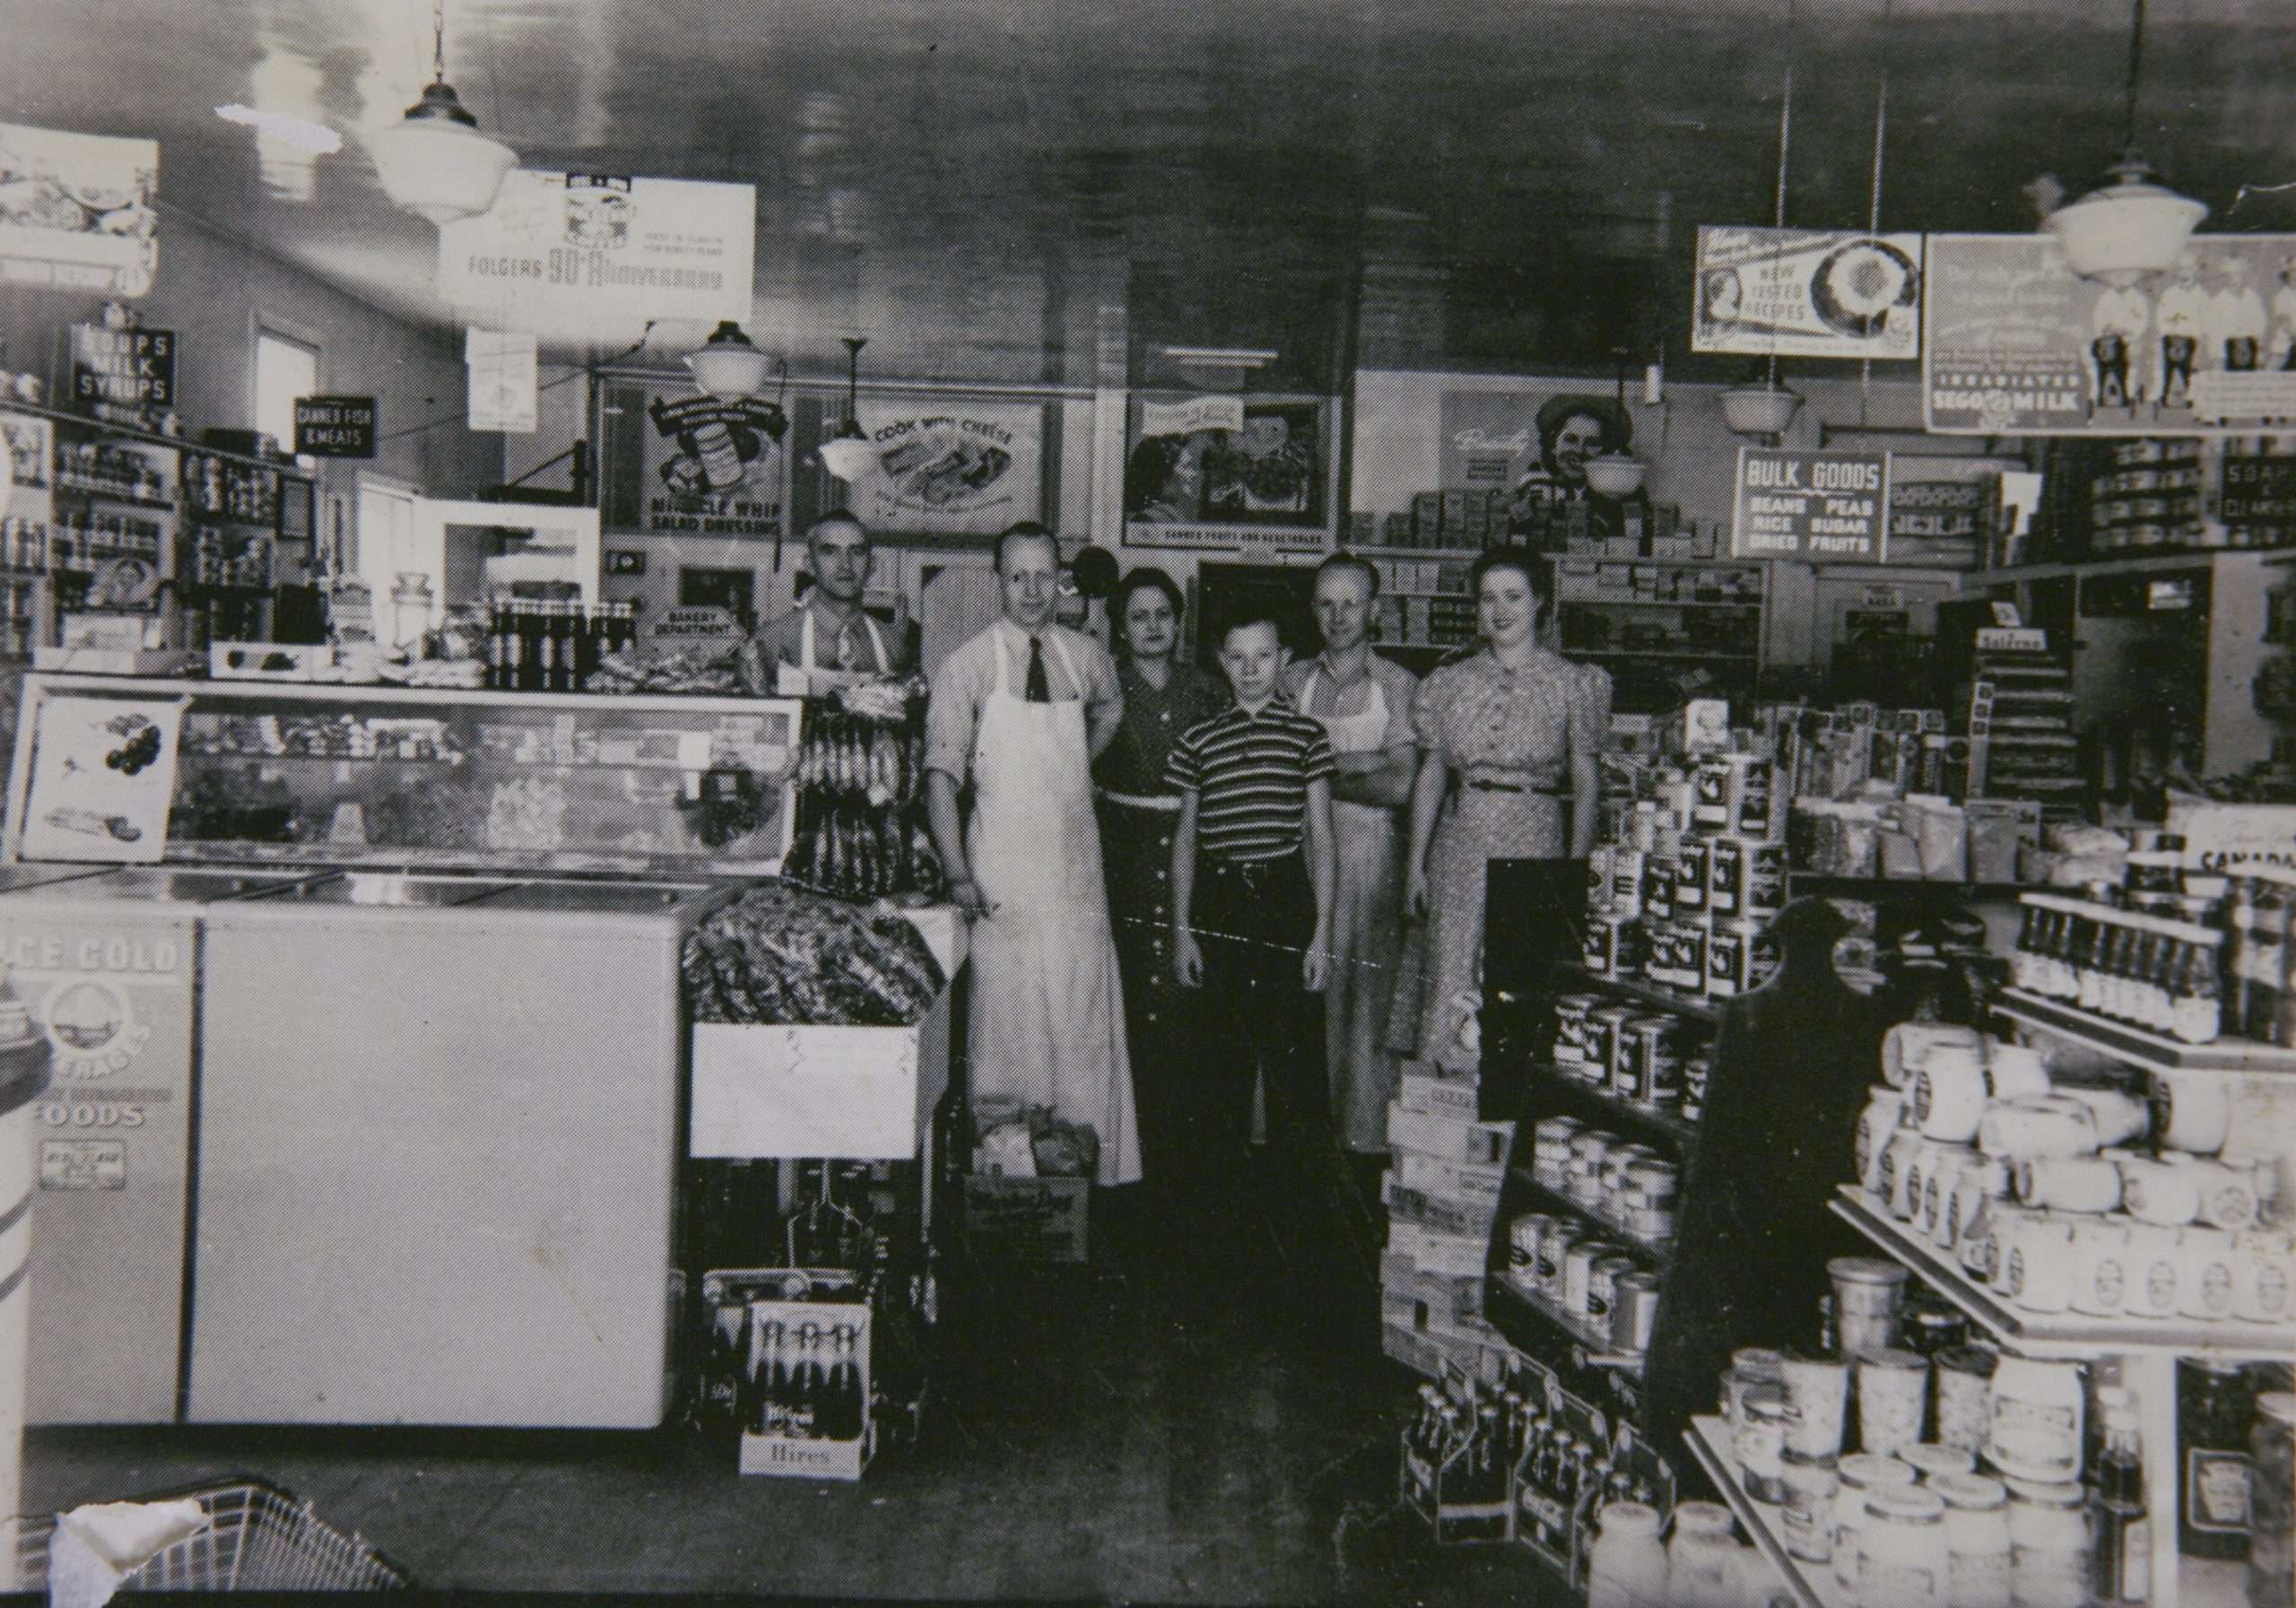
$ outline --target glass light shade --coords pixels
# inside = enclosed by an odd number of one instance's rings
[[[1790,389],[1765,386],[1727,389],[1720,395],[1726,423],[1737,434],[1777,434],[1785,430],[1798,413],[1804,398]]]
[[[509,147],[480,133],[474,118],[461,107],[450,85],[434,81],[398,123],[365,137],[384,190],[396,204],[438,225],[488,212],[517,156]]]
[[[685,354],[683,360],[698,386],[704,391],[725,401],[736,402],[756,396],[766,383],[770,363],[768,356],[754,346],[733,321],[721,321],[702,347]]]
[[[842,481],[853,482],[877,463],[878,456],[875,447],[863,436],[857,433],[844,435],[822,443],[819,449],[821,461],[831,474]]]
[[[2152,172],[2143,162],[2132,160],[2115,166],[2116,182],[2049,214],[2046,225],[2057,239],[2074,274],[2123,289],[2173,266],[2198,223],[2208,214],[2207,205],[2151,182]]]
[[[1631,496],[1642,487],[1647,466],[1633,456],[1619,453],[1605,453],[1587,460],[1585,470],[1589,487],[1603,496],[1614,499]]]

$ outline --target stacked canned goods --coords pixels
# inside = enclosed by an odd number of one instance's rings
[[[1695,1117],[1702,1106],[1705,1077],[1709,1060],[1705,1030],[1698,1023],[1663,1012],[1647,1013],[1591,995],[1565,995],[1554,1000],[1552,1059],[1558,1073],[1622,1101],[1649,1109]]]
[[[1630,1240],[1648,1247],[1665,1244],[1674,1234],[1681,1178],[1679,1165],[1652,1148],[1563,1115],[1541,1119],[1533,1129],[1532,1169],[1534,1180],[1543,1188],[1570,1202]]]
[[[1595,976],[1641,979],[1694,996],[1727,996],[1754,988],[1777,968],[1775,949],[1763,935],[1786,896],[1785,801],[1776,794],[1771,761],[1753,752],[1755,734],[1748,731],[1740,751],[1692,755],[1655,773],[1643,797],[1610,812],[1608,837],[1590,855],[1583,963]]]

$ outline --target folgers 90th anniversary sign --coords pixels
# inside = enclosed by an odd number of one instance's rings
[[[1794,560],[1815,563],[1886,562],[1891,461],[1888,454],[1798,452],[1741,447],[1738,459],[1730,552],[1734,559]]]

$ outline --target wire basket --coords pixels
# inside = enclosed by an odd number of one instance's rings
[[[407,1577],[355,1534],[347,1535],[317,1518],[311,1505],[260,1481],[241,1480],[138,1499],[146,1500],[197,1499],[208,1517],[204,1528],[162,1549],[119,1583],[121,1591],[354,1591],[404,1588]],[[49,1543],[58,1520],[53,1515],[25,1518],[20,1525],[18,1544],[19,1587],[39,1589],[47,1582]]]

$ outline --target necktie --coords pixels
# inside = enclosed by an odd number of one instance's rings
[[[1033,703],[1048,703],[1051,700],[1040,637],[1031,636],[1030,657],[1025,683],[1025,700]]]

